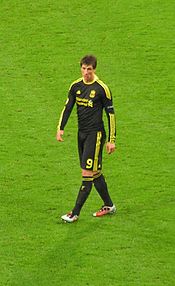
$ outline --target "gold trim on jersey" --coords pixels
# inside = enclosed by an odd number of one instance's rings
[[[115,115],[110,113],[109,112],[110,124],[110,141],[111,143],[115,143]]]
[[[96,146],[95,151],[94,163],[93,167],[93,171],[97,171],[98,169],[98,160],[100,149],[101,144],[102,132],[100,131],[98,131],[97,134]]]
[[[69,99],[68,97],[65,103],[65,105],[62,111],[59,119],[59,123],[57,127],[57,131],[61,130],[60,129],[61,124],[64,112],[66,108],[67,103],[68,105]]]
[[[74,84],[79,82],[82,81],[83,78],[82,77],[78,79],[73,82],[72,83],[69,88],[69,92],[71,88]]]
[[[99,172],[93,176],[93,179],[95,179],[99,178],[102,174],[101,170],[100,172]]]
[[[98,83],[104,88],[106,95],[106,96],[110,101],[112,97],[111,98],[111,93],[107,85],[103,83],[104,82],[98,79],[97,82]]]
[[[93,177],[82,177],[82,181],[93,181]]]
[[[65,105],[61,113],[58,126],[57,127],[57,131],[61,130],[60,129],[63,116],[66,106]]]

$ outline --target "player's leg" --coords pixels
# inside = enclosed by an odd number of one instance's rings
[[[98,174],[94,175],[94,181],[93,179],[94,185],[97,191],[104,203],[104,205],[109,206],[113,206],[113,203],[108,191],[108,187],[103,174],[100,171]]]
[[[73,208],[72,212],[67,215],[63,216],[62,219],[69,222],[72,222],[78,219],[80,212],[91,191],[93,182],[93,172],[90,172],[84,176],[82,176],[82,183],[79,190],[75,204],[74,208]]]
[[[93,157],[96,140],[96,133],[95,133],[90,136],[79,131],[78,136],[78,147],[80,163],[82,170],[82,183],[79,190],[75,204],[74,208],[73,209],[69,214],[62,216],[63,221],[72,222],[78,219],[81,209],[89,195],[92,188],[93,178],[94,173],[93,173],[92,169],[91,162],[93,162]]]
[[[82,169],[82,184],[80,188],[74,208],[71,215],[76,215],[78,216],[81,210],[91,191],[93,182],[94,180],[94,185],[103,201],[105,206],[109,208],[113,207],[113,203],[110,197],[106,183],[104,177],[101,172],[102,164],[102,154],[104,143],[105,143],[106,135],[104,131],[97,131],[99,132],[94,132],[88,135],[83,145],[83,153],[79,152],[80,156],[81,165]],[[105,215],[108,212],[106,211]]]
[[[98,156],[98,169],[96,173],[94,174],[94,178],[93,182],[96,189],[98,193],[103,201],[104,205],[100,210],[100,212],[98,212],[94,213],[94,216],[100,216],[109,213],[115,212],[116,209],[109,194],[107,184],[103,175],[101,171],[102,167],[102,157],[103,149],[105,142],[106,136],[105,132],[102,132],[102,136],[100,148]]]
[[[87,170],[82,170],[82,183],[76,200],[75,205],[72,212],[72,215],[76,215],[79,216],[81,210],[91,191],[93,182],[93,171],[85,172]]]
[[[108,214],[112,214],[116,212],[116,207],[113,203],[109,194],[107,184],[104,177],[102,173],[101,172],[98,174],[94,175],[94,181],[93,179],[94,185],[98,193],[103,201],[103,205],[97,212],[93,213],[93,216],[98,217]]]
[[[90,134],[86,135],[86,138],[83,143],[83,149],[82,147],[83,152],[79,151],[80,162],[82,170],[82,182],[76,201],[75,205],[72,212],[72,215],[76,215],[79,216],[81,210],[91,191],[93,182],[93,177],[96,172],[93,171],[94,165],[95,159],[94,161],[94,156],[98,139],[98,135],[97,137],[98,132],[93,132]],[[79,146],[81,145],[80,143]]]
[[[78,146],[78,150],[80,162],[82,161],[83,152],[84,148],[84,143],[86,139],[87,135],[83,134],[82,132],[78,132],[78,138],[77,136]],[[69,213],[62,216],[61,218],[66,222],[73,222],[77,220],[78,218],[79,212],[73,209],[73,211],[69,212]],[[81,191],[81,188],[80,189]]]

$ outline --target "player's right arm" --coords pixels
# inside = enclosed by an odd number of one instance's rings
[[[67,100],[66,101],[65,105],[61,113],[59,121],[57,128],[57,137],[56,135],[57,140],[61,142],[63,141],[62,137],[64,133],[64,128],[68,120],[72,110],[75,103],[75,95],[74,97],[72,89],[70,89]]]

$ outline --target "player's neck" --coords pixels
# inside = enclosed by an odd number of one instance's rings
[[[95,82],[97,78],[97,77],[94,73],[93,77],[88,80],[86,80],[83,76],[83,82],[86,84],[91,84]]]

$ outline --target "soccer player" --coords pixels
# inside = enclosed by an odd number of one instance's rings
[[[61,219],[67,222],[73,222],[77,220],[80,214],[81,209],[83,206],[91,191],[93,183],[103,202],[103,205],[100,210],[94,213],[93,216],[98,217],[108,214],[112,214],[117,210],[111,199],[105,179],[102,173],[102,152],[106,139],[106,135],[102,118],[103,113],[103,109],[105,109],[108,120],[108,125],[109,133],[106,145],[107,154],[112,154],[115,150],[115,143],[116,133],[115,116],[111,92],[107,85],[97,77],[95,73],[97,64],[97,60],[95,56],[91,55],[87,55],[82,58],[80,64],[82,77],[72,83],[69,90],[68,97],[62,112],[60,118],[57,130],[57,140],[62,143],[63,139],[64,129],[75,103],[77,106],[78,126],[78,147],[81,170],[82,170],[82,183],[74,207],[71,212],[62,216]]]

